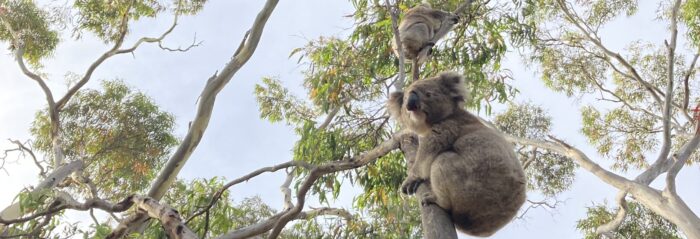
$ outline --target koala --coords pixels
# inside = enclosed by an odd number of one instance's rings
[[[425,62],[432,51],[432,48],[438,40],[448,33],[459,20],[459,16],[448,12],[433,9],[427,4],[420,4],[408,10],[399,25],[399,34],[405,58],[411,60],[413,64],[412,68],[414,81],[418,80],[419,70],[420,66]],[[392,41],[392,48],[396,56],[399,57],[398,49],[395,37]]]
[[[462,76],[453,72],[443,72],[438,76],[414,82],[403,92],[393,92],[387,104],[390,115],[401,125],[417,135],[419,144],[414,164],[408,170],[408,175],[401,187],[402,191],[407,194],[414,194],[422,182],[430,187],[430,192],[420,196],[422,205],[436,204],[450,213],[453,222],[458,230],[468,235],[485,237],[491,235],[511,221],[526,200],[526,179],[521,165],[514,152],[513,145],[505,140],[499,133],[480,122],[477,117],[464,109],[464,102],[467,96],[467,90]]]

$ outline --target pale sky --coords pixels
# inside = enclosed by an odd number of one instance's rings
[[[306,0],[302,1],[282,1],[278,5],[268,22],[257,50],[249,61],[218,96],[211,121],[202,141],[179,176],[188,179],[221,176],[232,179],[256,169],[291,160],[291,148],[297,139],[291,128],[281,123],[273,124],[260,119],[253,92],[253,86],[266,76],[278,76],[282,83],[303,98],[301,67],[288,56],[292,49],[303,46],[309,40],[324,36],[346,36],[352,24],[351,19],[341,17],[353,13],[349,1]],[[195,111],[195,102],[207,78],[227,62],[264,2],[260,0],[218,1],[209,2],[203,11],[195,17],[181,17],[177,28],[165,42],[169,46],[188,45],[196,33],[197,40],[204,40],[203,45],[185,53],[174,53],[163,51],[153,45],[143,45],[132,55],[116,56],[104,63],[95,73],[88,87],[97,87],[101,79],[120,79],[150,95],[163,109],[177,116],[177,136],[183,136]],[[584,170],[578,170],[576,180],[571,189],[558,197],[565,203],[554,210],[534,209],[529,211],[524,220],[516,220],[497,233],[491,238],[582,238],[575,226],[577,220],[584,218],[586,207],[606,201],[612,202],[616,191]],[[10,148],[7,138],[24,141],[29,139],[28,129],[36,111],[44,107],[45,100],[39,86],[21,73],[6,44],[2,43],[0,49],[0,150]],[[580,133],[580,114],[578,109],[591,99],[573,100],[544,88],[534,69],[527,68],[516,53],[511,52],[503,67],[513,70],[514,84],[521,92],[515,100],[519,102],[531,102],[545,108],[554,119],[554,133],[581,149],[602,166],[610,164],[598,156]],[[83,73],[89,64],[109,48],[93,37],[88,35],[80,40],[64,39],[53,57],[44,61],[48,82],[55,95],[62,95],[66,88],[63,76],[68,72]],[[654,21],[656,4],[641,0],[640,16],[619,19],[602,31],[602,41],[616,51],[622,51],[629,42],[641,39],[660,45],[668,35],[665,26]],[[36,184],[38,171],[28,158],[15,162],[13,157],[5,166],[9,175],[0,170],[0,207],[8,206],[21,188]],[[284,179],[283,173],[263,175],[229,189],[235,200],[257,195],[274,208],[282,208],[282,198],[279,188]],[[698,165],[683,168],[678,179],[678,192],[695,212],[700,212],[700,193],[695,186],[700,179]],[[158,19],[141,21],[131,27],[131,34],[124,45],[130,45],[140,36],[157,36],[168,27],[173,19],[165,16]],[[355,191],[346,189],[332,206],[350,208]],[[538,200],[540,195],[528,193],[529,199]],[[88,213],[72,213],[77,218],[84,217]]]

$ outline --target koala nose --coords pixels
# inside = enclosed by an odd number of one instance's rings
[[[419,102],[419,98],[417,94],[413,91],[412,90],[409,94],[409,95],[406,106],[408,111],[413,111],[418,109]]]

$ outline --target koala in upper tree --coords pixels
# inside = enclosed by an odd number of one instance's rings
[[[414,194],[422,182],[431,188],[429,193],[420,196],[422,205],[434,203],[449,212],[457,229],[466,234],[476,236],[490,236],[512,220],[526,199],[526,179],[521,165],[514,152],[513,145],[505,140],[500,133],[486,126],[475,116],[464,109],[464,103],[467,93],[463,77],[455,72],[444,72],[438,76],[414,82],[403,92],[393,92],[387,106],[392,117],[397,120],[401,126],[417,134],[419,144],[415,159],[402,186],[402,191],[407,194]]]
[[[439,39],[446,35],[459,20],[459,16],[448,12],[433,9],[427,4],[420,4],[408,10],[405,15],[398,28],[402,47],[405,58],[411,60],[413,64],[412,68],[414,81],[418,80],[419,67],[426,61],[431,52],[433,47]],[[395,36],[392,41],[392,47],[396,56],[400,57],[397,48]]]

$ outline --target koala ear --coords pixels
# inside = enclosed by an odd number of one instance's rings
[[[461,74],[454,72],[444,72],[440,74],[440,79],[442,84],[449,89],[450,95],[454,100],[458,102],[462,102],[466,100],[468,96],[468,92],[466,87],[464,78]]]
[[[390,94],[390,97],[387,103],[387,107],[390,115],[393,118],[398,119],[401,113],[401,108],[403,104],[403,97],[404,93],[400,91],[398,92],[394,92]]]

